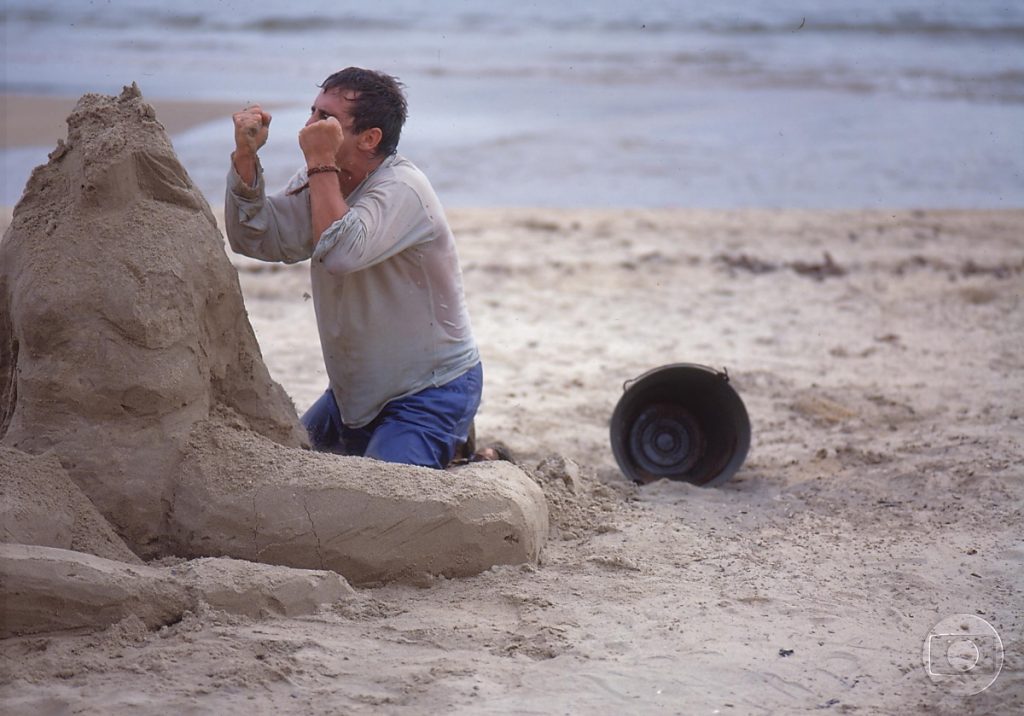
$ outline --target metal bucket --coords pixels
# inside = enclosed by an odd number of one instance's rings
[[[751,430],[748,414],[742,401],[730,384],[727,374],[699,364],[679,363],[656,368],[624,384],[624,392],[613,412],[610,429],[612,449],[620,470],[633,481],[644,484],[663,478],[705,486],[713,486],[726,482],[737,472],[745,459],[750,446]]]

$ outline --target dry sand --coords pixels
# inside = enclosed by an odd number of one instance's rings
[[[367,590],[314,616],[260,621],[203,608],[155,632],[129,620],[98,634],[22,637],[4,642],[0,696],[11,713],[343,713],[795,713],[1014,713],[1024,708],[1024,545],[1022,541],[1024,212],[451,211],[486,368],[485,398],[477,427],[482,440],[503,439],[545,488],[553,530],[539,567],[498,567],[477,577],[437,581],[425,589],[395,585]],[[716,490],[663,482],[635,489],[617,472],[608,444],[608,420],[625,381],[652,367],[679,360],[726,366],[750,413],[755,435],[750,457],[736,479]],[[272,374],[302,408],[324,385],[304,268],[259,265],[235,259],[253,325]],[[995,684],[974,697],[931,682],[922,664],[925,639],[941,618],[962,613],[980,615],[1000,633],[1006,657]]]

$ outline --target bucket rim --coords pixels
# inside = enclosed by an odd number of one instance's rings
[[[656,374],[660,374],[664,372],[681,371],[697,371],[703,373],[710,374],[729,383],[730,379],[727,368],[723,366],[722,371],[708,365],[688,362],[678,362],[655,367],[634,378],[623,381],[623,392],[626,392],[639,383]]]

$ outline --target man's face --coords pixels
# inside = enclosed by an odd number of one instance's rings
[[[357,96],[356,92],[349,90],[332,90],[330,91],[321,91],[315,100],[311,108],[311,114],[306,123],[306,127],[315,122],[325,120],[330,117],[336,118],[342,128],[344,139],[336,157],[338,166],[343,167],[349,165],[354,157],[359,136],[353,130],[353,121],[350,111],[352,105]]]

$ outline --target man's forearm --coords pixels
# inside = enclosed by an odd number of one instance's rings
[[[255,185],[257,174],[256,156],[254,153],[244,152],[237,149],[231,154],[232,163],[236,172],[245,184],[246,186],[251,187]]]
[[[335,172],[322,172],[313,174],[309,178],[309,185],[312,225],[313,231],[313,244],[315,248],[323,233],[334,223],[343,217],[350,208],[341,193],[339,182],[339,175]]]

